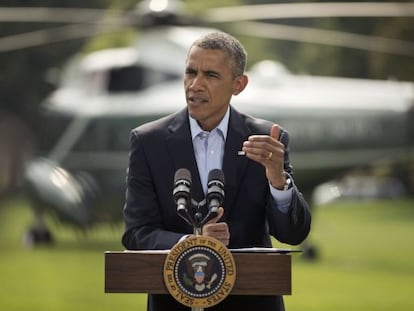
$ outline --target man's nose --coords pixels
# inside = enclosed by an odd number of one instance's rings
[[[193,78],[190,85],[190,89],[194,90],[198,90],[202,88],[203,86],[203,80],[201,76],[202,75],[198,75],[194,77],[194,80]]]

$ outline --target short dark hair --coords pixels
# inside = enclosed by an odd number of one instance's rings
[[[247,57],[247,53],[243,45],[234,37],[224,32],[213,32],[205,35],[196,40],[190,47],[196,46],[205,49],[220,50],[226,53],[230,60],[232,70],[234,77],[238,76],[243,74],[245,70]]]

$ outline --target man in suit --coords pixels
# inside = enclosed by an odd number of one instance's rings
[[[169,249],[192,233],[193,228],[177,215],[175,202],[173,198],[174,174],[180,168],[188,168],[192,177],[192,197],[198,202],[204,199],[207,189],[207,177],[210,169],[222,169],[225,179],[225,198],[217,216],[202,227],[202,234],[216,238],[230,248],[255,247],[271,247],[271,235],[283,243],[296,245],[304,241],[310,230],[311,217],[308,206],[293,180],[293,174],[289,159],[289,147],[288,132],[277,125],[239,112],[230,105],[231,97],[242,92],[248,83],[248,78],[245,74],[246,54],[245,49],[237,39],[225,33],[209,33],[195,41],[189,49],[185,66],[184,84],[187,107],[171,115],[135,128],[131,131],[129,163],[127,178],[126,202],[124,208],[125,231],[121,241],[127,249]],[[283,299],[278,296],[237,296],[231,295],[210,310],[284,310]],[[169,295],[148,295],[148,310],[187,310]],[[246,155],[240,155],[241,149]]]

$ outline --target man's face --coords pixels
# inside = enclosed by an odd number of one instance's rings
[[[225,53],[220,50],[215,50],[203,49],[193,45],[188,54],[184,79],[184,84],[188,109],[190,116],[197,120],[201,128],[209,132],[217,126],[226,112],[232,95],[236,95],[242,91],[245,86],[243,83],[245,76],[233,77],[230,63]]]

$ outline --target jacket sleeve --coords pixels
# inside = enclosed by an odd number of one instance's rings
[[[280,242],[293,245],[297,245],[304,241],[310,232],[311,220],[311,215],[309,207],[306,201],[294,182],[293,184],[292,199],[287,213],[281,212],[273,198],[274,197],[269,196],[269,201],[267,205],[267,211],[270,234],[276,238]],[[293,168],[290,163],[289,156],[290,151],[288,131],[281,129],[279,140],[285,145],[284,171],[293,177]]]
[[[267,209],[268,220],[270,233],[273,236],[282,243],[293,245],[297,245],[304,241],[310,232],[311,220],[311,214],[308,205],[300,192],[295,188],[292,194],[292,199],[288,213],[283,213],[275,206],[274,202],[269,202]],[[269,201],[274,199],[269,197]]]

